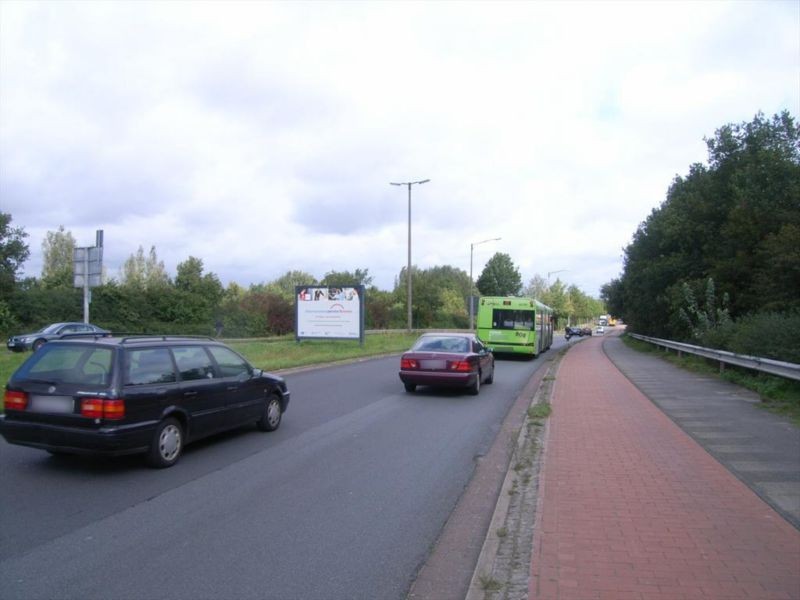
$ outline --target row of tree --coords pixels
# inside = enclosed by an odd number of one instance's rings
[[[359,284],[367,287],[366,326],[372,329],[404,328],[407,324],[406,292],[407,270],[401,269],[391,291],[377,289],[367,269],[328,272],[320,281],[304,271],[291,271],[270,282],[243,287],[233,282],[225,288],[214,273],[206,273],[201,259],[192,256],[178,265],[175,277],[170,277],[153,246],[147,253],[141,247],[125,261],[118,279],[111,279],[92,290],[91,312],[92,322],[119,332],[140,332],[220,334],[231,337],[282,335],[294,331],[294,299],[296,286],[341,286]],[[470,295],[514,296],[525,295],[537,298],[554,308],[562,324],[587,321],[605,310],[600,301],[585,294],[576,286],[567,286],[558,279],[551,286],[538,274],[524,287],[519,270],[508,254],[497,253],[487,262],[474,287],[466,271],[450,266],[439,266],[423,269],[412,267],[413,298],[412,319],[416,328],[465,328],[469,326],[468,299]],[[72,254],[76,239],[63,227],[48,233],[43,243],[43,266],[41,278],[17,279],[16,275],[29,255],[24,229],[11,227],[11,215],[0,213],[0,331],[7,333],[41,326],[47,323],[82,319],[82,292],[74,288]]]
[[[632,330],[653,336],[691,341],[746,353],[755,353],[800,363],[800,176],[800,135],[794,118],[786,111],[769,119],[759,113],[751,122],[721,127],[707,143],[709,164],[693,164],[687,175],[676,177],[667,193],[666,200],[642,222],[625,251],[623,274],[602,288],[602,295],[612,314],[622,315]]]

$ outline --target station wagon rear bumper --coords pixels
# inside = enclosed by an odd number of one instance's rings
[[[145,452],[148,448],[157,423],[138,424],[132,427],[119,427],[91,429],[61,426],[8,419],[6,415],[0,415],[0,433],[9,443],[57,452],[114,456]]]

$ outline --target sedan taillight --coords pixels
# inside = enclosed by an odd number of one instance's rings
[[[5,410],[11,410],[24,411],[27,407],[28,401],[28,397],[27,393],[18,391],[12,391],[6,390],[4,396],[4,402]]]
[[[417,360],[412,359],[402,358],[401,361],[401,370],[411,370],[419,368],[419,364]]]
[[[458,372],[471,372],[473,369],[472,364],[468,361],[448,361],[448,370]]]
[[[81,415],[86,417],[99,419],[116,420],[124,418],[125,414],[125,407],[124,400],[109,400],[101,398],[83,398],[81,401]]]

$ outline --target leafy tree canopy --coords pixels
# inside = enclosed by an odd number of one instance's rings
[[[696,313],[686,289],[701,292],[708,279],[713,280],[717,298],[729,297],[726,309],[732,319],[765,310],[785,312],[800,309],[800,132],[793,117],[786,111],[769,119],[759,112],[751,122],[720,127],[712,139],[706,139],[709,154],[708,165],[691,165],[687,176],[675,178],[662,205],[653,211],[637,230],[625,251],[623,276],[603,288],[613,312],[619,312],[634,330],[662,337],[676,336],[686,328],[684,315]]]
[[[14,289],[17,274],[30,254],[28,245],[24,242],[28,234],[20,227],[11,227],[12,216],[7,213],[0,212],[0,301],[7,300],[11,295]]]
[[[497,252],[486,264],[477,282],[477,287],[481,294],[487,296],[516,296],[520,294],[522,289],[522,279],[519,271],[508,254]]]
[[[71,232],[65,230],[62,224],[56,232],[48,231],[42,243],[43,258],[42,281],[46,287],[72,287],[74,275],[73,256],[76,242]]]

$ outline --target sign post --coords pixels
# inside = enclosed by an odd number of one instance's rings
[[[96,245],[92,247],[86,247],[74,248],[73,257],[74,281],[74,287],[83,288],[83,323],[89,323],[89,305],[91,301],[91,295],[90,288],[101,285],[102,279],[103,235],[103,230],[96,230]]]

